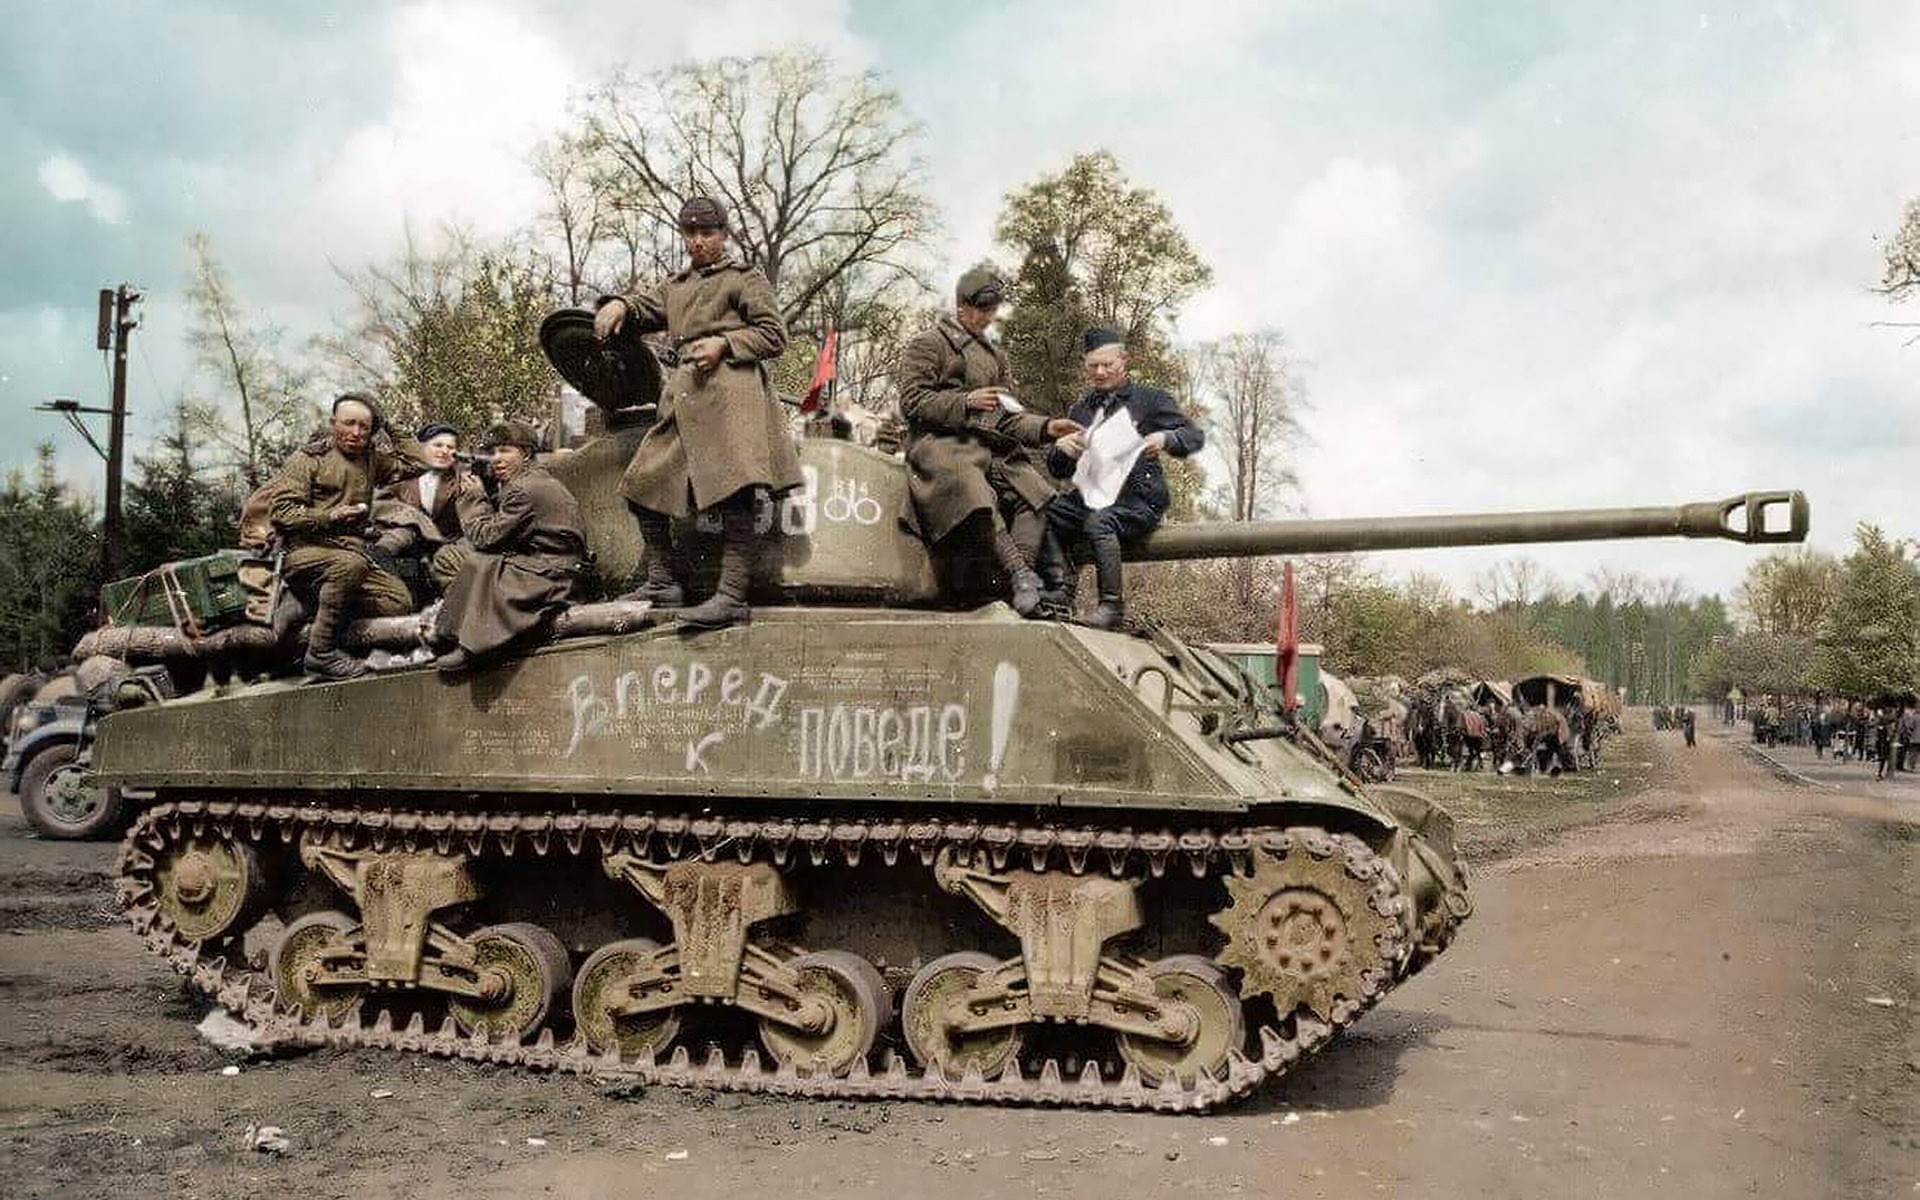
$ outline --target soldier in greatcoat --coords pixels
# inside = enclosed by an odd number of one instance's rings
[[[638,521],[643,542],[640,586],[623,597],[675,608],[684,602],[684,591],[671,570],[671,520],[705,510],[719,510],[724,537],[719,585],[710,599],[679,614],[684,626],[716,629],[748,620],[748,587],[757,544],[755,511],[760,495],[778,496],[803,485],[799,461],[770,381],[769,366],[787,346],[787,331],[765,274],[728,254],[728,215],[720,202],[696,195],[684,204],[678,218],[689,265],[659,284],[631,296],[603,298],[596,313],[595,332],[603,341],[624,330],[639,333],[666,331],[680,358],[664,383],[657,420],[641,441],[622,481],[621,492]]]
[[[978,516],[990,521],[995,557],[1011,582],[1011,604],[1024,617],[1038,609],[1041,583],[1033,564],[1046,528],[1042,511],[1057,492],[1032,451],[1079,429],[1073,422],[1021,410],[1013,397],[1014,380],[1005,350],[987,335],[1004,295],[1005,283],[983,266],[965,272],[957,283],[955,309],[908,343],[892,373],[906,430],[905,447],[914,527],[935,547]]]
[[[462,475],[455,501],[473,553],[448,588],[435,624],[434,642],[451,648],[435,661],[437,670],[454,674],[538,631],[569,601],[588,550],[580,507],[567,488],[533,461],[539,445],[531,428],[511,421],[491,430],[486,441],[493,454],[489,469],[498,486],[491,498],[476,478]]]
[[[375,490],[420,470],[424,462],[416,443],[401,439],[397,455],[374,448],[373,436],[382,426],[371,398],[350,392],[334,401],[328,438],[295,451],[268,488],[270,521],[288,548],[282,566],[282,581],[313,608],[303,667],[316,679],[352,679],[366,672],[366,663],[337,648],[337,636],[350,615],[387,616],[413,612],[413,598],[403,579],[377,566],[369,559],[366,526]]]

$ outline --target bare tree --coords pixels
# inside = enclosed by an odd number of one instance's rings
[[[1193,354],[1192,378],[1209,402],[1213,437],[1210,446],[1225,463],[1224,502],[1228,519],[1245,521],[1271,516],[1283,494],[1299,482],[1285,454],[1298,440],[1304,392],[1288,354],[1285,338],[1278,330],[1267,330],[1237,334],[1201,345]]]
[[[705,194],[724,201],[733,213],[736,245],[770,277],[790,327],[810,328],[827,293],[841,280],[858,277],[869,295],[884,294],[901,279],[916,279],[937,226],[936,208],[922,193],[921,167],[912,152],[921,127],[906,118],[900,97],[872,74],[840,75],[819,51],[799,51],[678,66],[637,80],[619,75],[588,93],[578,144],[592,159],[595,184],[614,207],[671,234],[681,203],[692,194]]]
[[[279,353],[283,334],[277,326],[251,323],[216,256],[209,235],[197,232],[189,237],[190,273],[185,295],[189,310],[187,339],[201,371],[218,383],[220,398],[191,400],[185,404],[185,420],[195,438],[215,447],[214,465],[235,471],[249,489],[256,489],[275,471],[279,461],[310,428],[317,409],[307,399],[312,377],[306,367],[290,365]]]
[[[1496,611],[1513,609],[1524,610],[1536,601],[1554,596],[1558,590],[1558,584],[1544,566],[1529,556],[1514,556],[1476,574],[1473,581],[1476,596],[1487,609]]]
[[[1885,246],[1882,279],[1877,290],[1898,303],[1920,294],[1920,199],[1913,199],[1905,207],[1901,225]],[[1920,328],[1920,322],[1904,321],[1878,321],[1871,324],[1899,328]],[[1916,335],[1905,344],[1911,345],[1920,340],[1920,335]]]

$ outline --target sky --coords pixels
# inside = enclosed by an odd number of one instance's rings
[[[984,0],[970,5],[879,0],[664,0],[595,6],[530,0],[399,0],[321,5],[99,0],[80,23],[67,2],[10,0],[0,57],[0,470],[30,462],[35,442],[54,439],[64,476],[91,487],[100,467],[79,437],[33,406],[57,395],[104,403],[107,372],[94,344],[94,292],[124,280],[145,290],[129,379],[136,450],[176,396],[198,387],[184,342],[185,238],[207,231],[244,302],[297,337],[331,330],[350,305],[337,273],[393,255],[407,231],[458,220],[485,234],[524,227],[538,203],[525,163],[530,147],[566,124],[576,94],[609,71],[809,44],[884,78],[926,130],[920,147],[951,273],[993,251],[990,228],[1006,193],[1093,148],[1112,151],[1131,180],[1158,193],[1215,273],[1180,316],[1183,339],[1279,328],[1293,348],[1310,401],[1296,506],[1316,518],[1685,502],[1758,489],[1803,488],[1812,499],[1814,545],[1844,553],[1857,521],[1920,535],[1920,346],[1875,321],[1920,319],[1876,294],[1882,244],[1920,189],[1920,5],[1907,0],[1188,0]],[[1722,542],[1616,542],[1526,550],[1576,585],[1599,567],[1684,578],[1696,591],[1729,591],[1760,551]],[[1382,554],[1381,567],[1438,573],[1469,596],[1474,574],[1515,551],[1486,549]]]

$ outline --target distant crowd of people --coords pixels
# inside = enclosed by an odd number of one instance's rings
[[[1762,746],[1793,745],[1812,747],[1817,757],[1876,764],[1876,778],[1886,778],[1896,773],[1920,771],[1920,705],[1907,698],[1871,704],[1865,701],[1794,702],[1741,705],[1727,701],[1722,708],[1722,718],[1728,725],[1744,721],[1751,725],[1753,742]]]

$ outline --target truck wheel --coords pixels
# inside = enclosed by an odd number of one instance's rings
[[[21,776],[20,803],[27,822],[44,837],[61,840],[103,839],[117,835],[127,806],[117,789],[83,783],[86,769],[77,763],[78,748],[69,743],[50,746],[36,754],[27,764]]]

